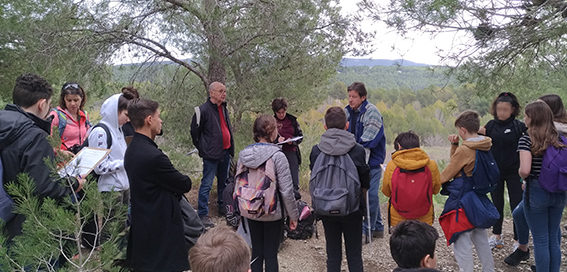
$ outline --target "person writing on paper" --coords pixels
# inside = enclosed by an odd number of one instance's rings
[[[50,104],[53,90],[50,84],[43,78],[34,74],[25,74],[18,77],[12,95],[14,104],[8,104],[0,113],[0,156],[3,169],[3,184],[10,182],[19,182],[16,177],[20,173],[27,173],[32,179],[35,187],[34,194],[42,199],[48,197],[58,201],[69,198],[73,190],[77,192],[81,189],[84,179],[71,178],[71,188],[62,184],[68,184],[51,176],[51,169],[44,163],[44,159],[54,160],[54,152],[47,139],[51,128],[49,119],[46,120],[50,110]],[[22,224],[26,219],[24,215],[16,214],[10,219],[6,221],[3,231],[7,234],[8,242],[15,236],[22,233]]]
[[[277,98],[272,101],[272,109],[277,122],[278,135],[277,142],[279,143],[296,137],[303,136],[303,134],[296,117],[288,113],[287,112],[288,104],[286,98]],[[290,168],[293,184],[295,199],[301,199],[301,196],[299,192],[299,166],[301,163],[301,154],[299,149],[299,145],[303,139],[289,142],[282,144],[282,150],[288,161]]]
[[[125,166],[131,185],[131,210],[132,218],[128,241],[127,256],[130,268],[136,271],[185,271],[189,269],[188,252],[184,237],[184,227],[180,205],[181,195],[191,190],[191,179],[174,168],[170,160],[158,147],[154,141],[155,137],[161,130],[162,122],[158,103],[147,99],[135,99],[130,103],[128,110],[131,122],[136,132],[124,155]]]

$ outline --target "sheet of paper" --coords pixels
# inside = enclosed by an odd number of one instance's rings
[[[296,136],[298,137],[290,138],[282,142],[277,143],[279,144],[283,144],[291,142],[294,142],[299,140],[303,138],[303,136]]]
[[[89,147],[85,147],[70,161],[62,168],[58,172],[61,177],[70,176],[76,177],[80,175],[83,177],[85,177],[107,157],[110,152],[110,149],[93,148]]]

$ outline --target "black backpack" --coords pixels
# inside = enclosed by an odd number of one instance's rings
[[[311,212],[308,216],[299,220],[297,226],[295,230],[290,230],[288,225],[286,225],[287,237],[291,239],[298,240],[304,240],[308,239],[312,237],[315,230],[315,215]],[[302,211],[306,208],[309,209],[308,205],[305,201],[297,200],[296,202],[298,210],[302,215]]]

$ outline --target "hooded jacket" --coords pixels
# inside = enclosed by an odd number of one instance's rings
[[[108,128],[111,135],[106,135],[105,130],[101,127],[97,127],[91,130],[88,137],[89,147],[107,148],[107,137],[112,137],[112,144],[109,155],[93,170],[100,176],[98,180],[98,188],[100,192],[117,191],[124,191],[129,189],[129,183],[127,174],[124,168],[124,156],[127,146],[125,139],[118,122],[118,103],[119,97],[123,94],[115,94],[103,102],[100,113],[102,117],[101,123],[104,123]]]
[[[345,130],[330,128],[321,136],[321,142],[317,145],[313,146],[310,156],[310,170],[314,166],[318,156],[322,152],[329,155],[338,156],[343,155],[348,153],[357,168],[362,189],[368,189],[370,185],[369,167],[366,161],[364,147],[356,142],[353,134]],[[361,202],[361,206],[364,207],[364,206]]]
[[[275,166],[276,176],[276,185],[279,192],[278,200],[283,202],[283,206],[285,207],[285,211],[292,221],[294,220],[298,220],[299,216],[294,196],[292,180],[287,159],[281,150],[280,146],[269,143],[257,143],[248,146],[239,153],[239,155],[237,167],[238,171],[244,167],[252,169],[256,169],[269,159],[272,158]],[[276,209],[276,213],[268,218],[264,216],[262,221],[276,221],[281,219],[286,215],[283,214],[281,209],[282,205],[278,202]]]
[[[49,134],[51,127],[50,122],[24,111],[21,107],[13,104],[7,104],[4,111],[0,111],[0,154],[3,166],[3,184],[10,182],[17,182],[16,177],[18,173],[28,173],[35,183],[35,194],[41,198],[49,197],[58,200],[68,197],[71,193],[71,188],[61,185],[60,180],[54,180],[50,177],[51,171],[48,166],[44,163],[44,157],[52,161],[54,157],[53,149],[46,138]],[[11,221],[7,222],[5,228],[8,233],[9,239],[21,233],[21,229],[22,223],[26,218],[22,215],[17,214]],[[79,185],[75,183],[74,189]]]
[[[439,193],[441,187],[440,180],[440,175],[437,164],[434,160],[431,160],[425,151],[419,148],[413,148],[411,149],[402,149],[392,154],[392,160],[387,165],[384,175],[382,189],[383,194],[388,197],[391,197],[392,175],[397,167],[408,170],[415,170],[424,167],[428,167],[431,173],[432,181],[432,188],[433,194]],[[397,211],[391,204],[390,206],[390,226],[395,226],[405,219]],[[433,224],[434,211],[433,202],[432,203],[428,213],[421,217],[415,219],[431,225]]]

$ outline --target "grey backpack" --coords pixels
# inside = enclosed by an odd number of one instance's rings
[[[318,155],[312,170],[309,187],[312,199],[312,206],[315,212],[319,216],[345,216],[359,210],[360,206],[361,192],[361,187],[357,169],[348,153],[338,156],[329,155],[322,152]]]

